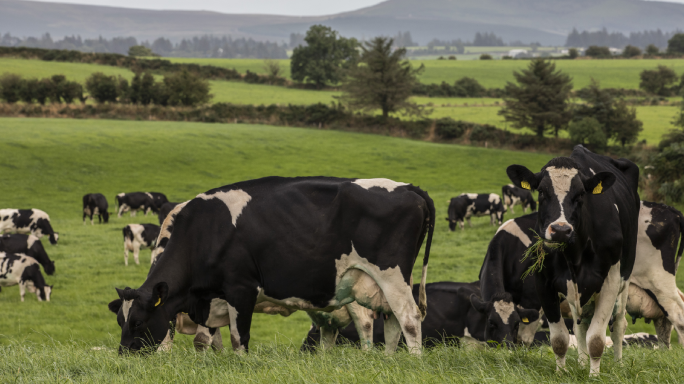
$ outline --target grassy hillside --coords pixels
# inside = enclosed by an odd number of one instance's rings
[[[0,75],[6,72],[10,73],[19,74],[26,78],[43,78],[58,74],[64,75],[67,79],[84,83],[87,78],[94,72],[102,72],[108,75],[121,76],[130,80],[135,75],[130,70],[123,68],[93,64],[70,63],[62,62],[48,62],[40,60],[29,60],[9,58],[0,58]]]

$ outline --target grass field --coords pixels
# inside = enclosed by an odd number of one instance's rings
[[[548,348],[514,351],[463,352],[453,348],[432,350],[422,360],[400,353],[394,357],[384,357],[379,351],[366,355],[349,347],[319,356],[300,356],[297,350],[310,325],[308,317],[300,311],[288,318],[255,315],[252,330],[252,352],[247,357],[235,357],[231,353],[202,355],[191,352],[191,337],[177,336],[177,348],[172,354],[158,354],[148,359],[116,358],[111,348],[116,348],[120,331],[106,304],[117,296],[113,287],[141,286],[149,267],[149,251],[141,251],[141,266],[123,264],[121,228],[128,223],[157,222],[156,216],[113,219],[106,225],[82,225],[81,197],[86,193],[101,192],[111,201],[116,193],[127,191],[162,191],[173,201],[183,201],[214,187],[269,175],[291,176],[328,175],[343,177],[384,177],[416,184],[428,191],[436,203],[438,218],[427,280],[476,281],[489,240],[496,231],[487,218],[474,218],[474,228],[449,234],[445,221],[447,199],[461,192],[499,192],[502,185],[508,183],[504,168],[515,162],[537,170],[550,159],[549,155],[437,144],[371,135],[253,125],[51,119],[1,119],[0,124],[0,168],[4,179],[0,187],[3,207],[41,208],[50,214],[54,229],[61,234],[57,247],[44,243],[57,268],[55,275],[45,279],[54,286],[52,303],[40,303],[31,295],[21,304],[17,287],[3,288],[0,299],[4,314],[0,319],[0,349],[4,358],[0,364],[0,381],[91,381],[180,382],[229,379],[241,382],[256,378],[260,381],[370,382],[423,381],[482,381],[489,378],[507,382],[537,380],[557,382],[582,380],[586,372],[578,368],[572,357],[568,374],[555,375],[553,358]],[[659,352],[637,349],[627,350],[622,368],[605,359],[606,380],[673,381],[682,375],[681,351]],[[653,327],[640,320],[627,330],[654,332]],[[95,345],[110,348],[102,351],[90,351]],[[678,284],[684,288],[684,275],[680,271]]]

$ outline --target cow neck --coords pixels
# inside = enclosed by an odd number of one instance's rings
[[[164,305],[167,312],[170,317],[175,317],[177,313],[189,311],[187,306],[189,295],[191,268],[185,266],[188,262],[182,259],[182,255],[170,253],[164,255],[164,258],[158,260],[158,261],[139,290],[150,293],[157,283],[164,282],[168,285],[168,295]]]
[[[588,238],[588,234],[587,230],[589,213],[587,211],[587,205],[583,205],[579,222],[579,225],[576,225],[574,229],[575,233],[575,241],[572,243],[562,252],[566,262],[573,281],[578,282],[577,276],[580,274],[580,270],[585,260],[583,260],[584,252]]]

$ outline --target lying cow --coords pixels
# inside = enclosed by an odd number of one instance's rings
[[[11,233],[30,234],[40,238],[44,235],[48,235],[51,244],[56,245],[60,235],[54,231],[51,225],[49,216],[44,211],[37,209],[0,209],[0,234],[5,233]]]
[[[159,221],[159,225],[162,226],[166,217],[176,206],[180,204],[180,203],[167,202],[160,206],[158,217]]]
[[[143,346],[142,339],[146,338],[151,346],[157,346],[170,335],[169,323],[180,312],[186,312],[195,323],[211,329],[230,325],[231,342],[235,351],[248,350],[251,319],[256,305],[265,302],[288,309],[329,312],[355,301],[366,308],[389,315],[385,321],[386,351],[394,352],[403,331],[410,352],[421,353],[421,321],[427,306],[424,290],[431,239],[434,228],[434,206],[427,193],[412,185],[385,179],[342,179],[326,177],[289,178],[271,177],[233,184],[201,194],[187,204],[177,216],[169,242],[141,288],[118,290],[119,298],[108,304],[122,329],[121,350],[139,351]],[[418,306],[411,292],[411,271],[426,235],[427,239]],[[325,330],[325,316],[317,315],[311,319],[324,329],[323,340],[334,341],[336,333]],[[144,326],[132,327],[139,322]]]
[[[16,234],[5,234],[0,237],[0,252],[3,252],[17,254],[23,254],[32,258],[42,265],[45,271],[49,275],[53,275],[55,271],[54,262],[50,260],[40,240],[36,237],[32,235]]]
[[[449,227],[450,231],[455,231],[457,224],[460,224],[461,228],[464,229],[464,219],[468,221],[469,226],[472,227],[470,219],[473,216],[490,216],[491,225],[497,223],[501,226],[505,210],[500,197],[496,194],[479,194],[465,193],[451,199],[448,209],[448,218],[446,219],[449,223]]]
[[[527,209],[530,208],[532,212],[536,211],[536,202],[531,192],[527,190],[516,187],[512,184],[509,184],[502,187],[502,195],[506,209],[510,208],[512,214],[514,214],[514,206],[519,203],[523,209],[523,213],[526,213]]]
[[[4,252],[0,252],[0,287],[5,287],[19,285],[21,300],[23,302],[27,289],[36,293],[38,301],[50,301],[52,286],[46,284],[37,261],[32,258],[22,254],[16,254]]]
[[[160,227],[153,224],[128,224],[123,229],[124,245],[125,265],[128,265],[129,250],[134,253],[134,259],[136,264],[139,264],[139,252],[141,247],[153,249],[160,232]]]
[[[143,211],[147,215],[151,211],[155,213],[159,211],[154,202],[155,198],[151,193],[145,192],[134,192],[132,193],[120,193],[115,197],[115,201],[118,206],[117,216],[120,218],[124,212],[130,212],[131,217],[135,217],[138,211]]]
[[[83,196],[83,222],[85,226],[86,221],[86,217],[90,217],[91,225],[94,225],[93,218],[94,215],[97,215],[100,223],[104,220],[104,223],[108,223],[109,216],[108,209],[108,203],[104,195],[98,193],[93,194],[87,194]]]

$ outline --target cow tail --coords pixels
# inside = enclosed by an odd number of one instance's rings
[[[426,281],[427,277],[427,270],[431,245],[436,219],[436,213],[433,201],[426,192],[416,188],[416,192],[424,199],[428,207],[429,215],[427,226],[428,226],[427,239],[423,261],[423,265],[419,290],[419,301],[418,306],[421,313],[421,320],[424,320],[427,313]]]
[[[680,242],[679,249],[677,253],[675,267],[675,272],[678,271],[679,264],[681,260],[682,256],[684,252],[684,216],[682,213],[675,209],[673,209],[678,216],[679,220],[680,230]]]

